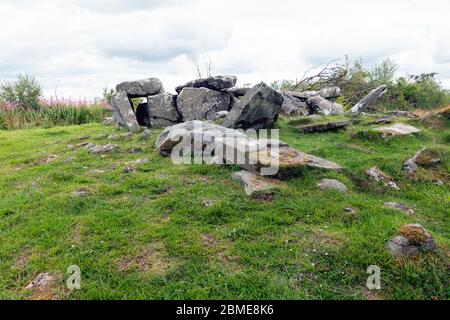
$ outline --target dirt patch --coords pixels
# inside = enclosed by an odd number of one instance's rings
[[[81,222],[77,221],[72,228],[72,231],[70,235],[70,241],[74,244],[80,244],[82,236],[81,231],[82,226]]]
[[[47,273],[41,273],[36,276],[25,288],[26,291],[31,292],[31,295],[26,299],[31,300],[60,300],[66,296],[67,291],[64,287],[60,285],[62,278],[60,275],[57,275],[46,272]]]
[[[207,247],[216,249],[220,247],[218,240],[212,235],[210,234],[202,234],[201,236],[203,244]]]
[[[12,266],[10,267],[13,269],[24,269],[28,263],[30,256],[31,255],[29,250],[27,249],[23,249],[19,254],[15,259],[15,260]]]
[[[383,300],[383,299],[380,295],[378,291],[374,290],[370,290],[366,288],[362,291],[362,293],[363,297],[367,300]]]
[[[168,256],[163,243],[157,242],[147,247],[142,249],[132,256],[123,257],[119,259],[118,263],[118,267],[121,272],[126,272],[131,270],[136,269],[143,273],[147,274],[156,275],[160,276],[165,274],[178,263],[175,259]]]

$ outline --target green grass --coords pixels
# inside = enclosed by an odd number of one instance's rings
[[[40,272],[49,272],[60,277],[54,289],[63,291],[59,297],[69,299],[433,299],[448,299],[450,227],[449,221],[450,193],[447,179],[445,187],[433,184],[426,171],[420,181],[411,181],[401,171],[402,162],[426,145],[440,151],[442,164],[432,172],[448,178],[449,166],[449,123],[442,129],[425,129],[417,135],[388,140],[364,139],[354,133],[369,128],[364,121],[345,131],[322,134],[299,134],[288,120],[282,119],[278,123],[283,141],[298,149],[336,162],[347,168],[341,172],[305,171],[301,176],[288,179],[286,188],[270,202],[261,202],[248,198],[230,174],[238,168],[200,165],[174,166],[169,159],[159,156],[153,147],[159,131],[155,130],[150,141],[139,141],[138,136],[118,142],[120,149],[104,157],[91,155],[83,148],[69,149],[67,145],[80,143],[79,138],[90,134],[92,143],[107,144],[108,140],[97,135],[111,133],[114,129],[95,124],[45,129],[32,129],[0,132],[0,299],[28,299],[31,293],[23,288]],[[386,242],[395,235],[400,226],[407,223],[421,223],[436,238],[438,251],[413,260],[396,262],[385,249]],[[400,192],[367,182],[364,171],[376,165],[398,181]],[[315,184],[324,177],[337,178],[349,187],[349,194],[319,191]],[[63,290],[69,265],[78,265],[82,272],[82,289],[70,292]],[[373,292],[364,289],[369,265],[378,265],[382,272],[382,290]],[[416,215],[412,217],[382,207],[385,201],[396,201],[416,207]],[[123,173],[125,162],[147,157],[151,161],[130,174]],[[88,188],[92,195],[75,199],[70,193],[80,188]],[[349,216],[343,209],[351,206],[357,210],[356,216]],[[142,147],[142,154],[129,153],[131,147]],[[53,153],[59,157],[45,164],[45,159]],[[76,158],[71,162],[65,162],[70,157]],[[205,200],[213,204],[205,207]],[[105,170],[102,174],[93,170]]]

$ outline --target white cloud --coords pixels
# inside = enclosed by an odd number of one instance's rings
[[[278,2],[259,0],[203,0],[137,1],[123,0],[105,1],[69,0],[2,0],[0,10],[3,14],[0,23],[0,79],[9,79],[22,72],[34,74],[44,84],[47,94],[52,94],[57,86],[59,95],[91,97],[100,95],[103,87],[112,87],[120,81],[151,76],[160,77],[168,90],[195,77],[194,59],[211,61],[214,74],[237,74],[240,84],[300,77],[305,70],[348,54],[352,59],[362,58],[367,64],[374,64],[387,57],[394,59],[400,66],[399,74],[437,71],[444,85],[450,86],[450,23],[447,16],[450,11],[450,1],[436,0],[432,3],[416,0],[381,1],[373,2],[352,0],[339,2],[323,0],[309,1],[285,0]]]

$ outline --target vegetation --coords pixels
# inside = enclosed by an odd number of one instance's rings
[[[450,156],[448,144],[450,120],[439,119],[440,126],[429,128],[419,121],[403,119],[424,130],[420,134],[386,140],[367,139],[354,133],[371,128],[367,124],[372,118],[366,117],[349,130],[322,134],[300,134],[294,127],[303,120],[280,119],[277,125],[281,130],[281,139],[298,149],[336,162],[347,168],[342,172],[305,171],[303,175],[286,180],[287,186],[270,202],[261,202],[247,197],[242,187],[230,178],[236,167],[197,165],[176,166],[156,152],[154,144],[159,132],[155,129],[150,141],[140,141],[137,135],[116,142],[120,149],[104,156],[90,155],[79,143],[106,144],[113,129],[97,124],[0,132],[0,267],[0,299],[60,298],[67,299],[388,299],[450,299],[448,277],[450,234],[448,211],[450,204],[449,176]],[[406,223],[420,223],[435,237],[438,251],[411,260],[397,261],[387,253],[385,245]],[[411,180],[401,170],[403,162],[425,146],[433,148],[442,159],[436,168],[424,169]],[[368,181],[364,171],[375,165],[395,179],[400,187],[398,191]],[[59,280],[44,292],[38,293],[23,289],[41,272],[50,272]],[[324,177],[339,179],[351,189],[347,194],[317,190],[316,183]],[[78,265],[82,273],[81,289],[70,292],[64,288],[69,265]],[[371,264],[381,267],[381,291],[366,290],[367,269]],[[416,214],[411,216],[383,207],[385,201],[395,201],[415,208]],[[138,166],[132,174],[124,173],[125,164],[140,158],[149,158],[149,163]],[[71,193],[79,189],[88,190],[90,195],[75,198]],[[443,187],[432,181],[438,178],[446,183]],[[346,207],[353,207],[357,213],[344,212]]]
[[[367,68],[363,66],[362,60],[358,60],[351,63],[347,57],[345,62],[333,61],[328,64],[320,70],[317,74],[311,75],[305,74],[302,79],[298,81],[288,80],[276,81],[272,83],[272,87],[283,90],[298,91],[317,90],[329,86],[338,86],[342,89],[343,97],[339,98],[338,102],[342,104],[348,109],[352,107],[373,89],[383,84],[388,85],[388,94],[378,102],[377,109],[382,110],[392,110],[435,109],[450,104],[450,92],[442,88],[436,79],[436,73],[423,74],[419,75],[412,75],[405,77],[395,78],[395,73],[398,67],[395,63],[387,59],[372,68]]]

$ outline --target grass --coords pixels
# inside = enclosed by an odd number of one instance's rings
[[[103,156],[89,155],[84,148],[67,148],[85,141],[101,144],[110,142],[104,137],[114,130],[99,124],[0,132],[0,299],[28,299],[37,297],[23,288],[40,273],[49,272],[57,277],[50,297],[66,299],[450,299],[448,283],[450,232],[449,216],[450,198],[448,174],[450,163],[448,141],[450,123],[445,121],[445,129],[426,129],[416,135],[388,140],[367,139],[354,134],[369,128],[364,120],[347,130],[322,134],[299,134],[287,119],[280,119],[278,125],[283,140],[298,149],[339,163],[347,169],[341,172],[306,171],[301,176],[287,179],[287,187],[270,202],[262,202],[248,198],[239,184],[231,179],[231,173],[238,168],[200,165],[174,166],[169,159],[158,155],[153,145],[160,131],[155,130],[150,141],[140,141],[137,136],[114,143],[121,145],[118,151]],[[385,245],[405,223],[421,223],[436,239],[438,250],[413,260],[397,261],[386,251]],[[410,180],[401,170],[402,163],[425,145],[438,150],[442,161],[440,167],[424,172],[417,181]],[[376,165],[398,182],[401,190],[397,191],[367,181],[364,171]],[[316,183],[324,177],[339,179],[350,188],[349,194],[317,190]],[[69,291],[64,289],[69,265],[78,265],[82,273],[81,290]],[[382,290],[369,292],[365,287],[369,265],[381,267]],[[385,201],[395,201],[415,207],[416,215],[410,216],[382,207]],[[123,173],[125,163],[146,157],[151,161],[130,174]],[[78,198],[72,197],[71,192],[85,187],[92,195]],[[431,175],[439,175],[447,186],[434,185]],[[357,209],[356,215],[344,213],[346,206]],[[130,153],[130,148],[142,148],[141,154]]]

